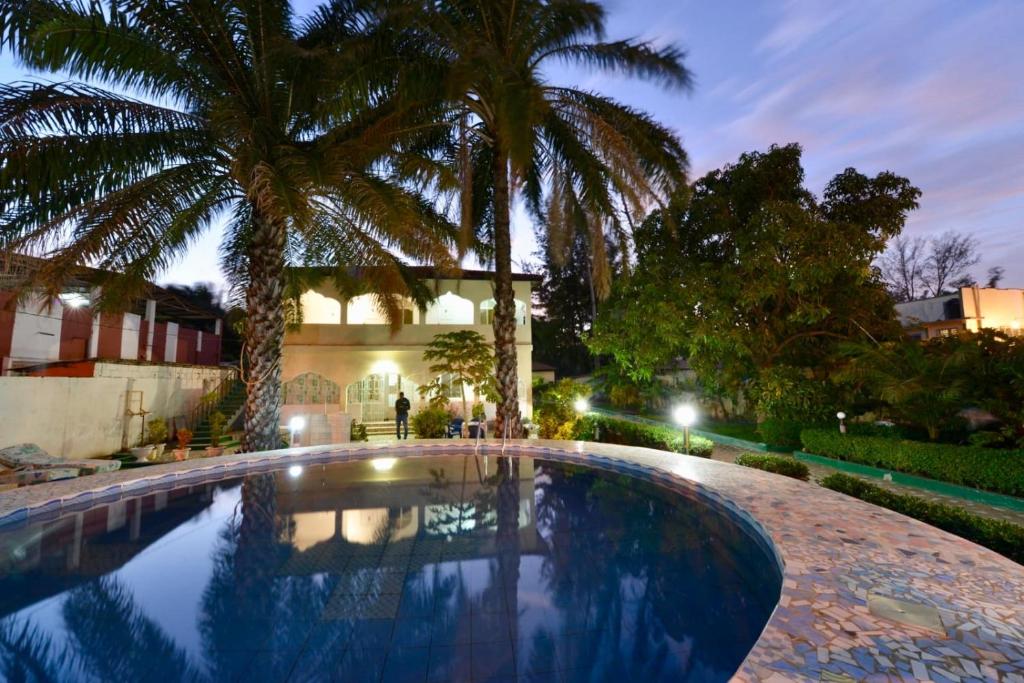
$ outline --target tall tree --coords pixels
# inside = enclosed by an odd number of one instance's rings
[[[355,3],[339,3],[299,21],[287,0],[116,0],[82,3],[59,0],[0,0],[0,42],[28,68],[79,80],[0,85],[0,250],[44,253],[49,261],[23,286],[55,295],[78,264],[96,265],[114,273],[104,285],[105,305],[114,305],[183,254],[200,234],[225,215],[228,219],[222,247],[226,271],[244,294],[246,311],[244,365],[248,383],[244,447],[249,450],[271,449],[279,444],[280,360],[284,323],[285,268],[287,263],[369,264],[386,293],[403,294],[408,282],[388,247],[431,260],[447,260],[446,224],[413,189],[438,176],[425,151],[433,142],[422,129],[407,126],[414,105],[395,92],[403,77],[403,47],[387,42],[378,16]]]
[[[840,340],[870,335],[881,338],[898,333],[891,301],[871,264],[889,239],[899,234],[920,193],[908,180],[885,171],[870,179],[851,168],[832,178],[820,200],[804,187],[800,146],[794,144],[742,155],[737,163],[712,172],[695,183],[690,196],[680,198],[668,211],[654,212],[636,232],[637,266],[601,313],[590,345],[597,352],[610,354],[634,379],[647,380],[660,366],[678,355],[686,355],[702,382],[735,395],[775,367],[826,368]]]
[[[879,258],[877,263],[888,289],[896,300],[902,302],[941,295],[965,286],[972,286],[977,283],[970,271],[981,259],[976,238],[948,231],[930,240],[898,236],[891,241],[887,249]],[[988,270],[988,286],[996,286],[1002,278],[1002,268],[997,266]]]
[[[535,302],[543,312],[533,320],[533,335],[534,357],[553,365],[560,376],[577,376],[594,370],[594,360],[583,340],[592,327],[597,312],[598,300],[590,264],[591,254],[587,237],[584,233],[575,234],[568,246],[568,254],[553,254],[546,231],[538,230],[537,238],[541,248],[538,254],[543,264],[540,271],[543,278],[535,292]]]
[[[483,256],[494,261],[496,306],[494,318],[499,430],[520,434],[514,295],[512,285],[510,210],[514,190],[519,189],[529,208],[553,234],[568,238],[579,231],[589,234],[599,296],[606,295],[609,286],[603,236],[605,229],[622,230],[619,215],[626,206],[635,214],[643,211],[649,203],[672,193],[684,179],[687,161],[683,149],[673,133],[644,114],[599,94],[549,83],[544,70],[555,60],[651,79],[673,88],[688,88],[691,79],[678,49],[629,40],[604,41],[605,12],[601,4],[584,0],[453,0],[424,3],[416,20],[441,63],[441,91],[455,106],[460,123],[455,129],[463,183],[462,220],[466,236],[476,229],[484,242]]]

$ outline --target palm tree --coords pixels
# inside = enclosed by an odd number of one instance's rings
[[[610,284],[605,250],[606,228],[622,236],[629,216],[644,211],[652,201],[663,201],[685,181],[686,155],[673,133],[641,112],[593,92],[551,84],[544,69],[555,60],[652,79],[671,87],[687,88],[692,80],[678,49],[629,40],[603,41],[605,13],[600,4],[586,0],[452,0],[444,2],[425,2],[412,24],[423,32],[441,69],[444,94],[453,103],[460,124],[454,127],[463,187],[462,218],[464,236],[476,229],[485,244],[483,256],[494,261],[496,302],[494,318],[497,381],[499,389],[498,428],[517,435],[522,430],[517,393],[514,296],[512,282],[510,207],[514,190],[520,187],[528,208],[547,227],[556,256],[578,231],[588,236],[597,293],[605,295]]]
[[[438,133],[409,124],[417,105],[396,93],[404,62],[400,45],[389,44],[376,14],[344,0],[299,21],[286,0],[110,0],[108,4],[52,0],[0,0],[0,44],[31,69],[77,81],[6,83],[0,91],[0,254],[27,250],[47,256],[46,265],[23,284],[53,296],[79,265],[97,266],[114,273],[104,281],[102,306],[116,306],[185,252],[202,232],[226,216],[222,253],[229,279],[242,290],[246,309],[244,367],[248,387],[244,448],[254,451],[277,447],[286,265],[374,266],[363,270],[378,285],[385,308],[408,289],[410,279],[393,251],[444,264],[455,233],[420,192],[444,181],[428,154]]]

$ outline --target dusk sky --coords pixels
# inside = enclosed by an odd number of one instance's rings
[[[840,0],[750,2],[738,0],[615,0],[608,3],[610,38],[640,36],[662,43],[675,42],[690,52],[687,61],[697,78],[693,93],[664,92],[655,86],[603,74],[551,74],[554,78],[601,91],[648,111],[678,131],[691,157],[693,178],[735,159],[744,151],[765,149],[773,143],[799,142],[803,147],[808,186],[818,194],[831,176],[849,166],[870,174],[887,169],[907,177],[924,191],[920,209],[909,219],[908,234],[926,236],[953,229],[977,237],[983,257],[974,274],[980,279],[991,265],[1007,268],[1003,286],[1024,287],[1024,49],[1024,1]],[[189,257],[163,275],[163,282],[222,281],[217,264],[218,235],[215,231],[196,244]],[[528,259],[535,248],[530,223],[520,213],[516,221],[516,260]],[[6,54],[0,57],[0,81],[15,80],[23,75]],[[303,11],[315,3],[299,2]]]

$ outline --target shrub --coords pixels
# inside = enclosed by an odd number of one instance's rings
[[[684,435],[680,432],[670,428],[642,424],[601,415],[589,414],[577,420],[573,436],[577,439],[616,444],[638,446],[681,453],[686,453]],[[690,454],[699,457],[710,457],[714,446],[713,442],[705,438],[690,434]]]
[[[915,496],[897,494],[852,476],[836,473],[825,477],[821,483],[825,487],[909,516],[993,550],[1019,563],[1024,564],[1024,527],[1000,520],[989,519],[975,515],[961,508],[939,503],[934,503]]]
[[[447,434],[450,417],[448,410],[443,407],[430,405],[411,416],[411,425],[418,439],[444,438]]]
[[[169,433],[167,422],[162,418],[157,417],[152,419],[147,425],[147,443],[155,445],[167,442]]]
[[[798,449],[801,443],[800,438],[801,431],[808,425],[798,421],[770,418],[759,424],[757,430],[761,438],[767,445],[792,449]]]
[[[590,386],[567,378],[544,386],[542,392],[535,396],[537,407],[534,412],[536,420],[539,426],[539,437],[545,439],[555,439],[564,438],[567,431],[571,432],[577,416],[574,404],[578,398],[590,396]]]
[[[736,460],[736,464],[790,477],[801,480],[806,481],[811,477],[808,467],[803,463],[790,456],[784,456],[748,453],[743,453]]]
[[[807,429],[800,434],[805,451],[877,467],[916,474],[947,482],[1018,496],[1024,495],[1024,450],[996,450],[974,446],[960,446],[875,437],[844,435],[835,430]]]
[[[210,438],[210,445],[215,448],[219,446],[227,420],[226,416],[221,411],[215,411],[209,416]]]

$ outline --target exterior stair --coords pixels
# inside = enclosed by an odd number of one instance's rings
[[[395,437],[395,424],[394,420],[389,420],[385,421],[374,421],[364,423],[366,427],[369,441],[380,441],[393,440]],[[410,421],[409,434],[409,438],[415,438],[415,432]]]
[[[209,414],[219,411],[227,418],[224,429],[225,433],[222,437],[221,446],[231,445],[231,441],[226,432],[232,428],[242,413],[246,398],[246,386],[241,380],[235,380],[231,387],[214,409]],[[193,431],[193,439],[189,447],[195,449],[201,449],[210,445],[210,426],[208,415]]]

